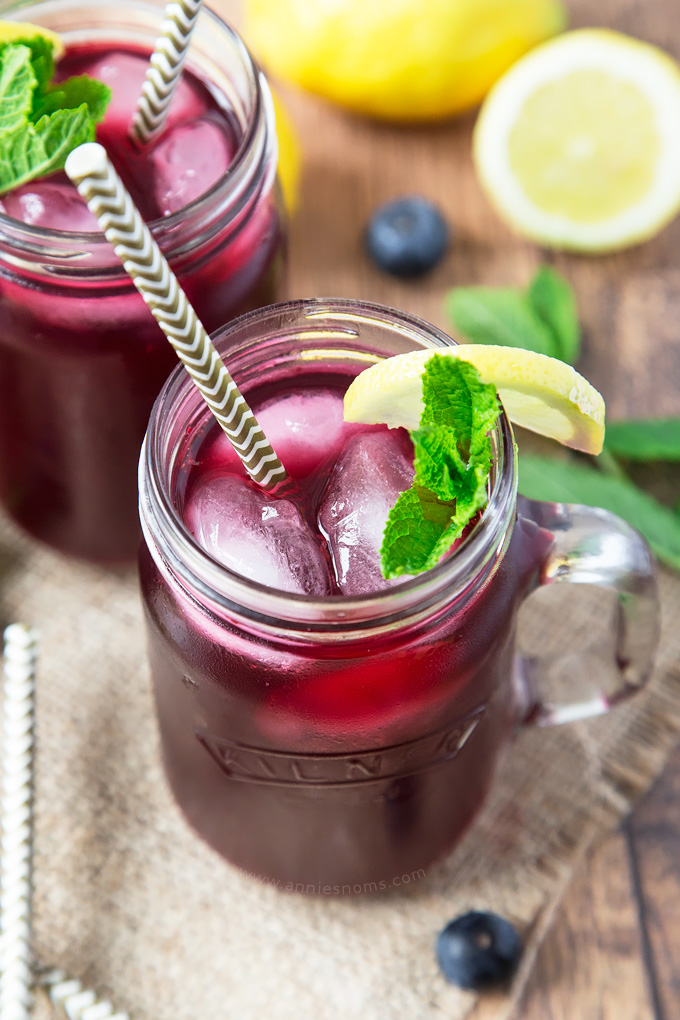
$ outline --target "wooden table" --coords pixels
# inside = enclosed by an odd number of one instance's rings
[[[290,297],[343,295],[378,301],[411,311],[446,329],[443,296],[453,284],[525,285],[538,262],[551,261],[573,282],[584,329],[584,352],[578,367],[604,394],[611,417],[678,414],[680,383],[680,218],[650,243],[617,255],[595,258],[555,255],[515,238],[500,222],[479,190],[469,154],[473,115],[440,126],[399,128],[355,118],[314,98],[280,88],[300,133],[305,158],[300,204],[292,223]],[[680,935],[680,750],[657,785],[618,832],[607,837],[583,862],[558,912],[531,979],[519,1015],[528,1020],[680,1020],[680,942],[672,937]],[[362,230],[372,210],[381,200],[411,192],[424,193],[439,202],[456,234],[448,258],[421,282],[400,284],[372,267],[362,250]],[[605,25],[659,45],[680,59],[680,4],[672,0],[567,0],[572,26]],[[211,0],[238,24],[237,0]],[[493,1002],[480,1005],[474,1020],[491,1020],[496,1011]],[[663,489],[669,477],[657,479]]]
[[[680,788],[680,747],[655,786],[640,802],[619,831],[606,837],[586,858],[570,886],[540,953],[517,1017],[528,1020],[678,1020],[680,1016]],[[489,1020],[494,1014],[484,1007],[476,1011],[474,1020]]]

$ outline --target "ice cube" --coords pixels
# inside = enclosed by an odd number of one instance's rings
[[[257,410],[258,420],[290,474],[297,478],[303,478],[319,468],[327,460],[336,458],[340,450],[349,437],[363,427],[344,422],[342,396],[329,390],[294,393],[282,399],[277,398]]]
[[[277,397],[255,408],[257,420],[291,476],[297,479],[303,479],[324,465],[325,461],[335,460],[343,446],[354,433],[366,430],[366,426],[344,422],[342,396],[330,390],[303,391],[282,398]],[[207,468],[221,468],[231,471],[237,470],[238,458],[227,436],[220,431],[206,448],[201,450],[201,464]]]
[[[281,591],[320,596],[329,594],[331,590],[330,572],[322,553],[320,545],[296,505],[288,499],[275,499],[258,490],[250,483],[234,475],[211,473],[202,477],[190,493],[185,510],[185,521],[200,545],[216,559],[232,570],[252,580]]]
[[[49,178],[34,180],[3,196],[2,205],[6,214],[29,225],[56,230],[66,230],[80,232],[95,232],[100,230],[97,220],[90,211],[73,184],[62,173]]]
[[[319,510],[319,525],[328,542],[338,585],[343,594],[353,596],[377,591],[399,582],[385,580],[380,571],[380,546],[387,517],[399,494],[411,486],[413,479],[413,462],[408,440],[402,432],[384,430],[379,432],[362,433],[351,438],[334,467]]]
[[[176,124],[165,131],[151,156],[155,202],[161,215],[168,215],[179,210],[205,193],[227,170],[236,151],[237,143],[227,121],[214,113],[200,118]]]
[[[110,138],[121,138],[127,135],[143,85],[148,64],[148,58],[141,54],[137,55],[116,50],[112,50],[92,61],[83,62],[77,69],[78,74],[86,73],[108,85],[113,94],[104,119],[98,130],[98,138],[106,145]],[[168,112],[166,123],[168,127],[178,122],[201,116],[207,109],[205,98],[191,83],[191,79],[184,73],[176,87]]]

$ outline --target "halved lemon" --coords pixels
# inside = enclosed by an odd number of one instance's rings
[[[38,37],[44,38],[52,43],[54,59],[58,59],[64,53],[64,47],[59,35],[51,30],[28,22],[0,21],[0,44],[29,40]]]
[[[483,382],[494,384],[509,418],[516,424],[586,453],[598,454],[603,447],[605,408],[602,396],[585,378],[564,362],[541,354],[517,348],[488,345],[463,344],[454,347],[413,351],[382,360],[358,375],[347,390],[344,400],[344,415],[347,422],[384,423],[391,427],[418,429],[423,408],[422,391],[422,374],[427,361],[434,353],[461,358],[476,367]]]
[[[481,182],[502,217],[521,234],[551,247],[594,252],[621,248],[651,237],[672,219],[680,209],[680,66],[660,49],[610,30],[586,29],[567,33],[539,47],[518,61],[493,87],[483,106],[475,128],[473,157]]]

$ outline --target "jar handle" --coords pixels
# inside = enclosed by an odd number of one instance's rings
[[[579,701],[556,703],[545,700],[542,691],[551,668],[563,655],[518,658],[518,679],[527,709],[523,722],[538,725],[555,725],[600,715],[641,688],[649,677],[658,641],[659,621],[655,560],[646,542],[638,532],[612,512],[588,506],[540,502],[518,497],[519,513],[552,534],[553,540],[534,589],[544,585],[567,582],[597,586],[616,593],[613,648],[607,662],[612,677],[611,690],[605,690],[605,669],[598,679],[598,690],[594,697]]]

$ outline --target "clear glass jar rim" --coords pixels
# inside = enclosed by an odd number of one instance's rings
[[[212,558],[188,531],[174,505],[170,488],[170,471],[164,471],[161,462],[162,427],[170,421],[174,404],[194,386],[183,368],[179,365],[167,380],[153,408],[140,459],[139,480],[142,529],[153,557],[155,548],[176,578],[201,594],[205,600],[254,618],[298,624],[305,629],[327,628],[329,624],[352,630],[363,622],[372,626],[417,609],[429,609],[444,597],[448,600],[473,589],[486,564],[496,560],[506,545],[512,528],[516,495],[515,445],[510,424],[503,411],[493,433],[494,466],[490,499],[479,522],[453,555],[428,572],[381,592],[355,597],[339,596],[315,597],[277,591],[232,571]],[[451,337],[414,315],[376,303],[340,298],[314,298],[278,303],[245,314],[211,335],[217,345],[255,323],[278,319],[287,313],[299,313],[301,333],[304,318],[317,325],[322,317],[337,317],[345,326],[352,320],[378,322],[386,318],[406,331],[407,335],[430,341],[421,346],[436,348],[456,344]]]
[[[215,25],[217,30],[229,35],[243,62],[248,78],[248,86],[253,99],[253,108],[249,116],[247,128],[236,152],[227,169],[210,188],[194,200],[170,215],[147,221],[151,232],[162,230],[169,231],[182,225],[185,219],[200,213],[202,209],[206,208],[227,182],[236,186],[239,181],[246,155],[253,139],[260,116],[262,101],[261,96],[263,77],[240,35],[213,10],[204,4],[199,15],[209,18]],[[21,234],[33,243],[48,242],[52,244],[59,242],[76,246],[109,245],[102,231],[90,232],[62,230],[31,225],[8,215],[0,210],[0,227],[12,232],[16,235]],[[159,12],[162,18],[163,8],[159,7]]]

